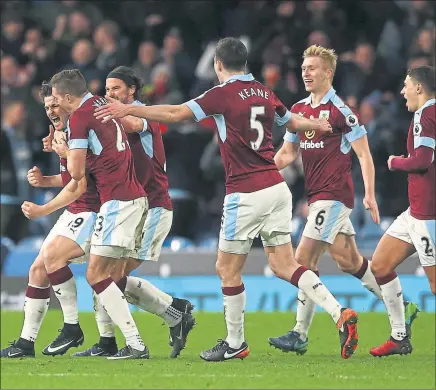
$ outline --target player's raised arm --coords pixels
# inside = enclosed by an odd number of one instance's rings
[[[284,138],[283,144],[280,149],[276,154],[274,158],[276,166],[280,171],[290,164],[297,158],[299,149],[299,144],[300,140],[297,134],[293,133],[286,132]]]
[[[292,114],[274,94],[272,94],[272,100],[275,107],[275,115],[274,119],[276,123],[280,126],[286,126],[287,130],[292,133],[297,132],[302,132],[309,131],[313,130],[325,133],[332,133],[332,128],[330,124],[327,120],[319,119],[308,119],[296,114]]]
[[[302,132],[309,131],[313,130],[325,133],[332,133],[332,128],[330,124],[327,120],[319,119],[308,119],[303,117],[295,114],[290,117],[289,121],[285,125],[289,132]]]
[[[148,130],[148,124],[146,119],[133,116],[129,115],[120,119],[120,121],[126,133],[137,133]]]
[[[366,209],[370,211],[373,221],[378,224],[380,223],[380,219],[378,207],[375,196],[375,169],[368,143],[367,136],[364,135],[350,143],[358,158],[360,163],[365,190],[365,196],[363,200],[363,203]]]
[[[109,104],[96,108],[94,115],[97,119],[101,119],[103,123],[104,123],[113,118],[122,118],[128,115],[140,118],[145,118],[154,121],[168,123],[175,123],[194,118],[193,112],[185,105],[167,105],[145,106],[132,105],[124,104],[115,99],[108,97]]]
[[[85,176],[79,182],[73,179],[67,184],[57,196],[47,203],[43,205],[38,205],[31,202],[24,202],[21,207],[24,215],[29,219],[33,219],[48,215],[55,211],[67,206],[75,201],[82,195],[86,192],[87,186],[87,181]]]
[[[27,174],[27,179],[30,185],[34,187],[63,187],[61,176],[60,174],[52,176],[43,176],[39,168],[35,166],[29,170]]]

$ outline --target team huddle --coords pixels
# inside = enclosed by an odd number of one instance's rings
[[[24,309],[25,317],[20,339],[1,351],[1,358],[35,357],[34,344],[49,305],[51,287],[59,300],[65,320],[58,337],[43,350],[44,355],[60,355],[84,343],[84,335],[79,323],[76,283],[68,264],[88,260],[86,278],[93,290],[94,308],[100,339],[88,349],[74,353],[75,357],[105,356],[109,359],[148,359],[150,354],[140,335],[127,303],[161,317],[169,326],[170,358],[176,358],[186,346],[188,335],[194,327],[193,305],[188,300],[168,295],[144,279],[129,275],[144,261],[157,261],[172,224],[172,206],[168,191],[164,146],[158,124],[214,118],[226,177],[226,188],[216,267],[222,286],[227,336],[211,348],[201,352],[200,357],[208,362],[248,357],[250,351],[244,333],[245,289],[242,279],[242,270],[254,239],[260,235],[273,274],[299,288],[296,325],[283,336],[268,338],[271,345],[285,352],[306,353],[308,345],[308,334],[317,304],[329,313],[339,333],[341,358],[349,359],[358,348],[357,313],[351,308],[342,307],[318,277],[318,260],[327,249],[340,269],[361,280],[363,286],[385,302],[392,330],[389,340],[369,352],[374,356],[412,353],[411,326],[419,311],[416,303],[404,301],[400,282],[395,272],[397,266],[416,251],[428,277],[432,292],[436,294],[435,235],[436,205],[434,156],[436,133],[435,79],[434,68],[425,66],[409,70],[402,91],[409,111],[414,112],[407,143],[409,157],[391,156],[388,162],[389,169],[408,171],[410,208],[397,218],[381,239],[371,261],[360,255],[355,242],[355,233],[350,217],[354,204],[354,192],[351,174],[352,149],[357,154],[365,186],[364,205],[377,225],[380,220],[375,194],[375,170],[364,126],[360,124],[358,113],[346,105],[332,87],[337,58],[333,50],[314,45],[305,50],[301,76],[310,95],[288,110],[271,90],[246,73],[248,52],[243,43],[236,38],[224,38],[218,42],[215,53],[214,68],[220,84],[184,104],[146,106],[141,99],[142,82],[129,67],[119,66],[106,77],[106,97],[95,96],[88,92],[86,81],[78,70],[62,70],[40,89],[47,115],[52,123],[50,135],[43,140],[44,151],[57,153],[60,158],[60,175],[44,177],[36,166],[29,170],[28,181],[34,187],[63,187],[60,193],[44,206],[25,201],[21,207],[26,217],[34,219],[67,207],[46,238],[30,270]],[[279,171],[297,159],[300,148],[303,162],[310,215],[294,257],[291,241],[292,194]],[[274,123],[287,127],[283,145],[276,155],[271,142]],[[125,337],[125,347],[118,349],[115,337],[115,324]]]

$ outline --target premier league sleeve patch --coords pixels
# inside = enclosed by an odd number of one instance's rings
[[[353,114],[349,114],[345,119],[347,126],[352,127],[359,125],[357,116]]]
[[[421,134],[422,130],[422,125],[418,123],[416,124],[415,124],[413,128],[413,132],[414,136],[417,136]]]

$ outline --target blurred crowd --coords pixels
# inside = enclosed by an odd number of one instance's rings
[[[398,214],[408,206],[405,174],[388,172],[386,161],[390,154],[405,154],[407,132],[410,116],[399,93],[407,69],[423,64],[435,65],[435,7],[430,0],[399,1],[389,0],[367,1],[354,0],[270,1],[99,1],[59,1],[21,0],[1,3],[2,34],[1,39],[1,179],[2,203],[11,196],[17,199],[43,199],[47,194],[29,187],[26,180],[27,170],[36,164],[46,174],[56,174],[59,168],[56,157],[42,152],[41,139],[48,131],[48,121],[38,95],[40,84],[61,69],[78,68],[85,75],[92,93],[103,94],[106,74],[118,65],[132,66],[144,80],[147,99],[149,104],[178,104],[198,95],[217,83],[212,64],[217,39],[226,36],[240,37],[249,49],[249,72],[274,91],[288,107],[306,96],[300,70],[302,51],[311,44],[333,47],[340,57],[333,86],[347,103],[360,111],[362,121],[366,126],[377,172],[376,187],[382,215],[391,216]],[[224,193],[224,173],[212,124],[206,120],[202,124],[188,123],[164,127],[164,140],[167,156],[167,167],[172,198],[185,203],[177,218],[175,229],[192,238],[203,232],[218,232]],[[305,216],[307,212],[301,160],[282,171],[294,195],[295,215]],[[356,160],[353,173],[355,177],[357,216],[363,224],[365,214],[362,210],[363,186],[359,166]],[[276,128],[273,139],[275,147],[280,146],[284,129]]]

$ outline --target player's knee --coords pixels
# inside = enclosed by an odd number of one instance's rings
[[[116,282],[123,278],[125,275],[125,263],[120,261],[119,263],[115,265],[111,272],[111,276],[114,281]]]
[[[29,284],[40,287],[45,287],[49,286],[49,280],[47,276],[47,272],[45,268],[43,258],[39,255],[31,266],[29,270]]]
[[[90,262],[88,265],[86,272],[86,279],[87,281],[91,286],[97,283],[102,280],[101,275],[101,268],[97,262]]]
[[[239,280],[241,276],[239,271],[230,266],[232,265],[231,264],[227,264],[225,265],[217,261],[216,264],[216,270],[217,274],[222,282],[227,283],[232,283],[233,280]]]
[[[386,264],[385,262],[378,261],[376,260],[378,259],[374,258],[371,262],[371,270],[373,274],[376,278],[380,278],[388,275],[394,271],[394,270],[389,268]]]
[[[354,259],[341,255],[335,255],[334,258],[336,262],[338,267],[342,272],[352,274],[356,273],[359,269],[359,259]]]
[[[56,245],[52,243],[47,243],[44,247],[41,252],[43,260],[47,273],[51,273],[54,272],[66,264],[65,259],[59,255],[59,251]]]

